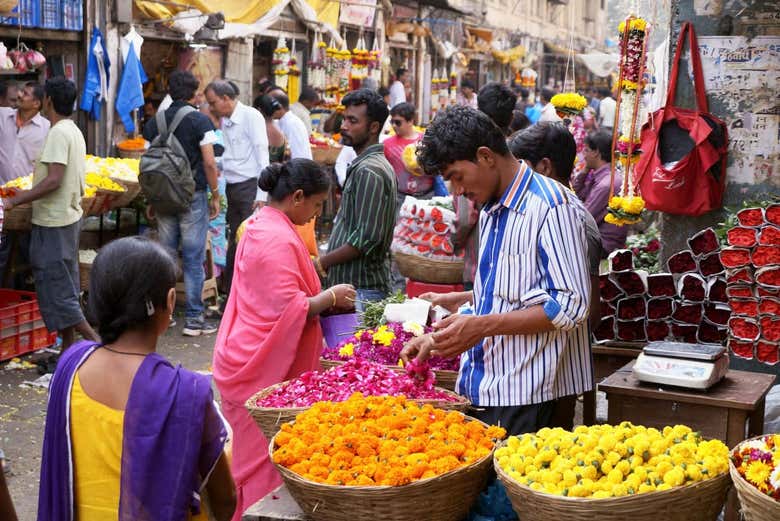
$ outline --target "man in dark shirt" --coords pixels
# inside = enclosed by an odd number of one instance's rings
[[[327,276],[328,285],[348,283],[357,288],[357,307],[360,311],[364,302],[380,300],[386,296],[390,288],[390,259],[389,254],[395,222],[395,200],[397,189],[396,177],[392,167],[385,157],[383,145],[378,142],[379,134],[388,115],[387,105],[377,92],[366,89],[361,89],[350,93],[343,98],[342,104],[346,107],[341,128],[342,144],[353,147],[358,156],[348,168],[340,209],[337,214],[327,254],[314,261],[321,276]]]
[[[217,332],[217,325],[204,320],[202,293],[204,278],[205,249],[209,220],[219,215],[220,203],[217,179],[218,175],[214,153],[214,145],[217,141],[214,126],[208,117],[196,110],[186,115],[174,132],[175,137],[179,140],[188,157],[196,185],[196,190],[189,210],[179,215],[156,215],[160,242],[175,252],[181,246],[186,297],[184,336],[197,336]],[[165,112],[166,123],[170,126],[177,112],[188,105],[194,108],[195,96],[200,83],[189,71],[174,71],[169,78],[169,93],[174,102]],[[152,119],[144,126],[143,137],[151,142],[159,134],[156,119]],[[212,193],[209,200],[207,188]]]

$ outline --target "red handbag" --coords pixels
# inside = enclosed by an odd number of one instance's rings
[[[725,188],[728,138],[726,123],[708,112],[708,105],[705,93],[700,54],[694,29],[690,22],[684,22],[677,43],[669,84],[666,105],[653,113],[641,132],[641,148],[643,152],[636,167],[636,178],[647,209],[682,215],[697,216],[721,207]],[[686,32],[688,33],[695,94],[697,110],[674,107],[678,73]]]

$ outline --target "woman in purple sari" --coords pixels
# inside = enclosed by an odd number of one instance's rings
[[[235,490],[223,449],[226,438],[224,423],[214,403],[209,378],[174,366],[155,351],[159,336],[167,329],[175,304],[176,264],[162,246],[139,236],[114,241],[101,250],[91,270],[88,315],[97,326],[104,345],[81,341],[62,354],[51,382],[43,447],[38,514],[39,521],[81,521],[104,520],[182,521],[207,518],[200,498],[217,521],[230,520],[235,508]]]

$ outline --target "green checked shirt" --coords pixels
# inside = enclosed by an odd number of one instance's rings
[[[329,253],[346,244],[350,244],[361,251],[361,256],[351,262],[333,266],[329,269],[327,285],[350,283],[359,289],[390,290],[390,250],[395,222],[395,203],[397,183],[393,169],[385,157],[382,144],[375,144],[370,146],[359,155],[348,168],[340,207],[336,217],[329,245]]]

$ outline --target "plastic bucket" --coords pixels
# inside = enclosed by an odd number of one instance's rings
[[[334,347],[354,334],[359,325],[359,318],[357,313],[334,315],[319,318],[326,343],[328,347]]]

